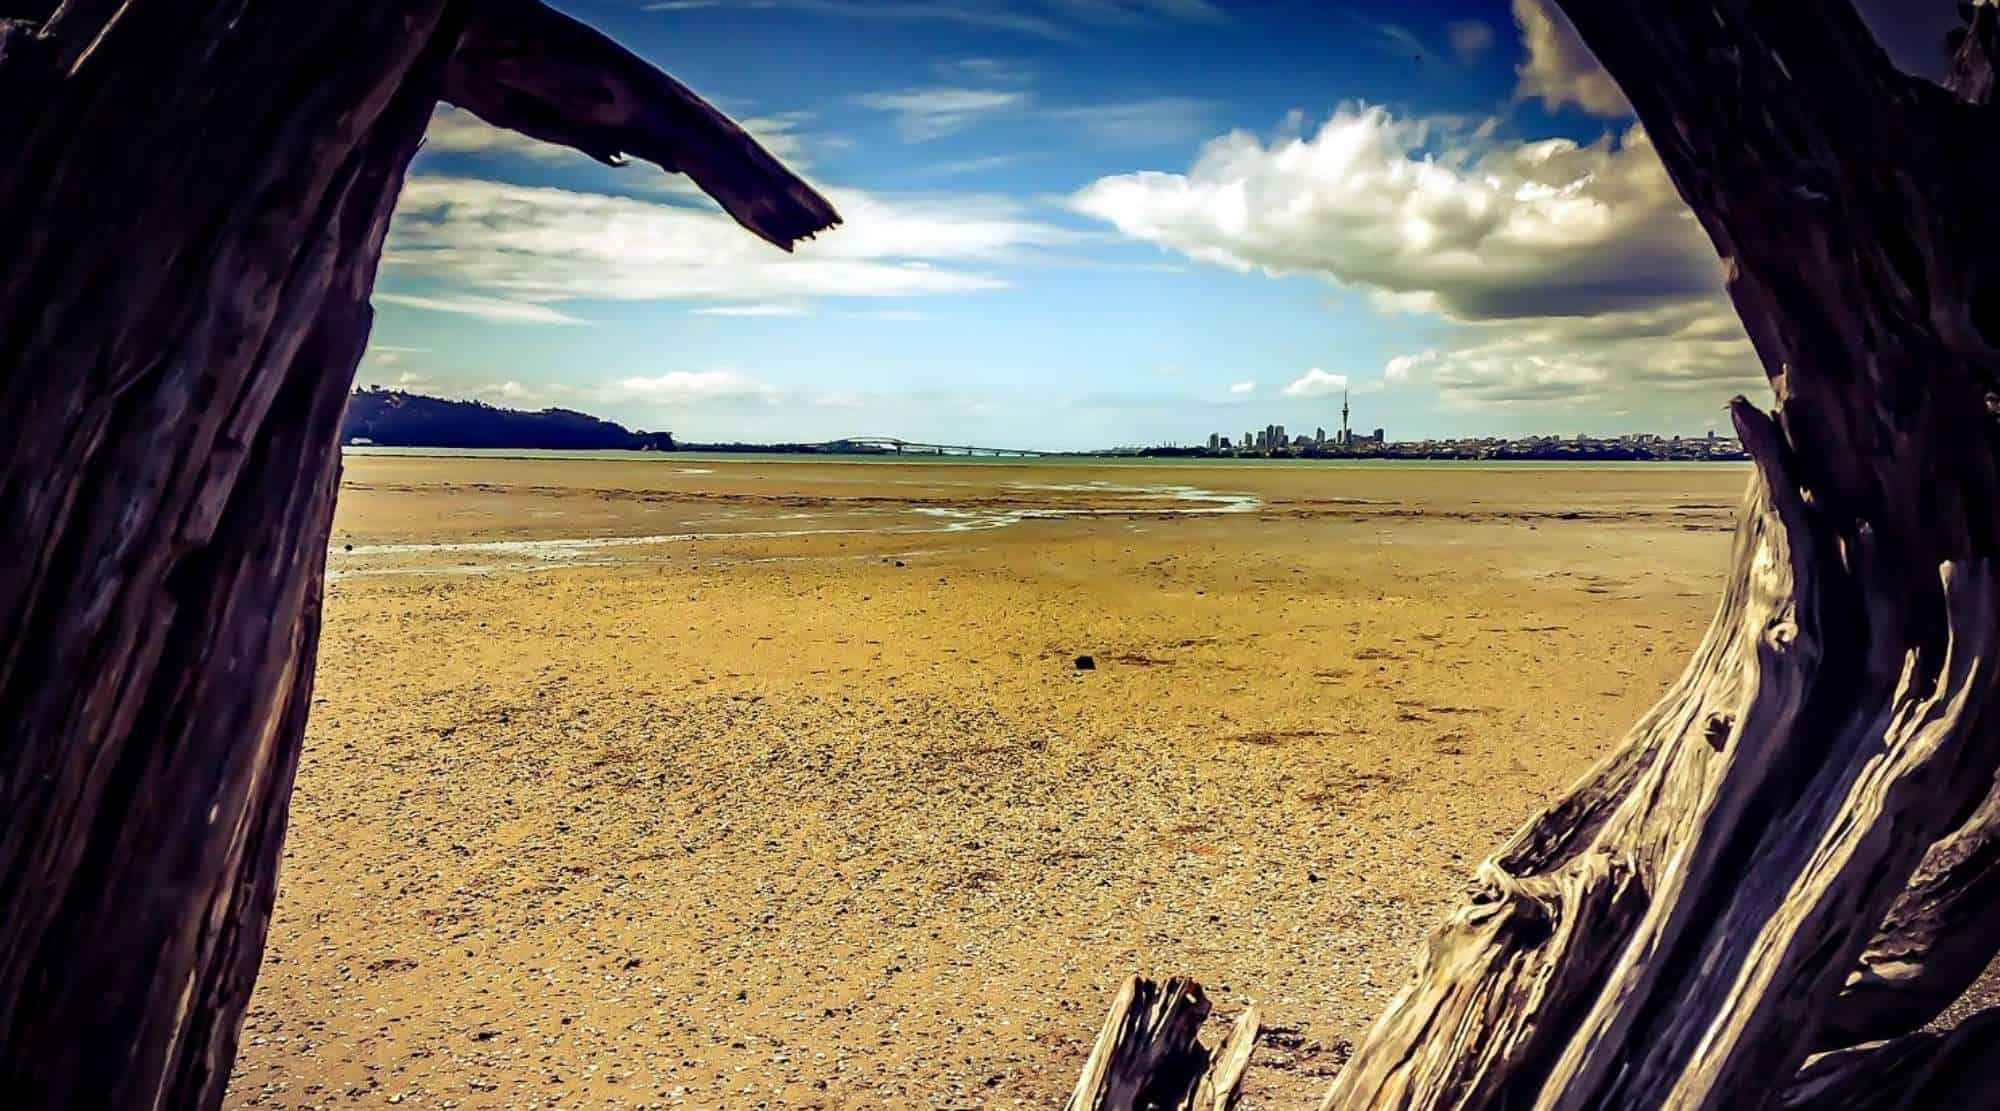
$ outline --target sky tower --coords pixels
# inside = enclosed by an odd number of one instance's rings
[[[1340,443],[1343,448],[1352,447],[1352,441],[1349,420],[1350,413],[1349,404],[1349,393],[1348,388],[1343,386],[1343,395],[1342,417]]]

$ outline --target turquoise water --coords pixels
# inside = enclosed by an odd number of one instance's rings
[[[1497,471],[1518,470],[1573,469],[1604,471],[1673,469],[1749,468],[1743,461],[1649,461],[1481,460],[1178,458],[1072,455],[1013,457],[910,455],[853,455],[731,452],[599,450],[585,451],[517,449],[475,449],[347,445],[341,448],[345,456],[364,457],[473,458],[531,460],[631,461],[678,465],[715,462],[980,466],[1120,466],[1218,468],[1247,467],[1401,469],[1472,468]]]

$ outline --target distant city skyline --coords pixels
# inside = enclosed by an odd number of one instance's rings
[[[1078,446],[1057,449],[976,437],[951,440],[952,444],[993,450],[1080,454],[1129,452],[1162,449],[1249,453],[1279,452],[1306,447],[1365,455],[1426,444],[1475,445],[1621,444],[1634,445],[1704,441],[1726,445],[1730,452],[1741,450],[1734,432],[1711,427],[1696,433],[1629,431],[1612,434],[1537,432],[1512,435],[1473,432],[1461,435],[1391,438],[1383,425],[1364,432],[1357,429],[1329,431],[1316,425],[1311,434],[1274,423],[1238,434],[1214,432],[1187,441],[1173,435],[1158,438]],[[686,445],[714,444],[788,446],[850,442],[874,445],[897,439],[920,445],[943,442],[898,434],[896,429],[872,428],[866,432],[853,427],[835,434],[784,439],[764,439],[725,432],[695,436],[671,428],[632,425],[630,432],[665,436]],[[570,406],[535,407],[470,399],[484,405],[530,412],[561,409],[595,418],[603,414]],[[364,392],[400,390],[377,382],[357,385],[357,398]]]
[[[1059,450],[1152,439],[1166,431],[1335,426],[1342,391],[1398,435],[1529,434],[1546,430],[1699,432],[1718,425],[1731,394],[1768,398],[1756,358],[1721,292],[1720,266],[1620,95],[1545,0],[1444,0],[1438,4],[1121,0],[876,4],[853,0],[557,0],[718,102],[829,195],[847,222],[789,257],[753,240],[680,181],[641,163],[614,170],[441,108],[406,189],[388,245],[361,382],[532,407],[562,405],[702,439],[819,440],[870,426],[940,440],[990,439]],[[1864,7],[1902,64],[1937,69],[1951,6],[1867,0]]]

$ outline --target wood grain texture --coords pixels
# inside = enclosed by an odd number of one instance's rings
[[[1818,1055],[1810,1059],[1779,1102],[1784,1111],[1932,1111],[1945,1108],[1973,1110],[2000,1106],[2000,1089],[1995,1089],[1995,1061],[2000,1058],[2000,1009],[1982,1013],[1949,1031],[1922,1032]]]
[[[1067,1111],[1227,1111],[1235,1105],[1261,1029],[1261,1015],[1254,1006],[1239,1017],[1227,1039],[1211,1053],[1197,1038],[1213,1007],[1198,983],[1180,976],[1160,983],[1134,975],[1126,980],[1116,997],[1066,1106]]]
[[[2000,945],[2000,792],[1992,792],[1959,830],[1929,849],[1914,878],[1865,949],[1828,1014],[1818,1045],[1834,1049],[1911,1033],[1932,1022],[1965,992],[1991,964]]]
[[[1236,1105],[1262,1029],[1262,1014],[1256,1006],[1250,1006],[1239,1016],[1228,1037],[1213,1053],[1208,1066],[1183,1106],[1189,1111],[1228,1111]]]
[[[1958,828],[1928,851],[1906,891],[1900,896],[1865,949],[1828,1016],[1820,1045],[1831,1049],[1913,1032],[1934,1020],[1972,985],[2000,953],[2000,783],[1996,783],[1976,810]],[[2000,56],[2000,6],[1960,7],[1965,25],[1946,38],[1951,57],[1944,88],[1970,105],[1991,106],[1995,98],[1994,63]],[[1990,301],[1976,309],[1989,323],[1982,325],[1990,344],[1994,306]]]
[[[337,427],[371,323],[369,296],[402,177],[448,79],[477,85],[481,71],[456,54],[468,20],[490,37],[501,8],[464,0],[364,0],[336,6],[268,0],[66,0],[0,29],[0,301],[0,400],[16,433],[0,452],[0,722],[0,1089],[9,1107],[214,1107],[220,1103],[268,926],[293,776],[310,702],[323,563],[339,471]],[[633,90],[631,107],[679,121],[683,143],[708,157],[734,198],[776,238],[816,230],[834,216],[800,198],[801,183],[683,88],[656,106],[650,86]],[[520,2],[504,9],[541,29],[553,13]]]

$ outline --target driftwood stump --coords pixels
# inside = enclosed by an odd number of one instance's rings
[[[336,430],[372,320],[369,298],[390,213],[436,101],[448,96],[490,120],[609,159],[624,151],[691,175],[749,229],[782,246],[836,222],[834,211],[719,113],[609,40],[531,0],[62,0],[0,0],[0,407],[12,432],[0,445],[0,1003],[0,1102],[10,1107],[214,1107],[220,1102],[265,939],[296,759],[311,697],[324,553],[339,471]]]
[[[2000,473],[1994,412],[2000,381],[2000,109],[1992,106],[2000,8],[1965,6],[1943,88],[1896,71],[1846,0],[1803,6],[1747,1],[1561,0],[1580,34],[1623,87],[1672,177],[1717,247],[1729,292],[1775,388],[1773,413],[1737,399],[1732,414],[1757,470],[1736,539],[1730,586],[1688,670],[1609,758],[1479,868],[1474,895],[1431,938],[1412,980],[1393,1000],[1329,1092],[1323,1108],[1862,1108],[1994,1105],[2000,1027],[1989,1013],[1949,1034],[1919,1033],[1986,968],[2000,945],[2000,712],[1993,699],[2000,649]]]
[[[1254,1006],[1241,1013],[1225,1041],[1211,1052],[1196,1039],[1212,1008],[1201,987],[1187,978],[1173,978],[1161,984],[1136,976],[1129,978],[1119,992],[1066,1107],[1066,1111],[1227,1111],[1235,1105],[1261,1029],[1261,1014]]]

